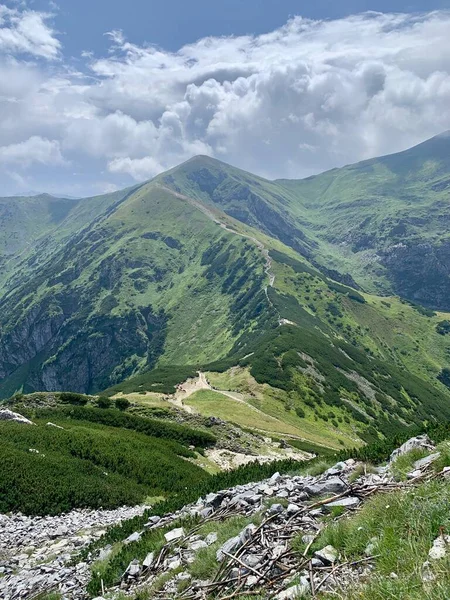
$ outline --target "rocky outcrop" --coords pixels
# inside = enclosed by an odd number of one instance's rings
[[[12,411],[8,409],[0,409],[0,421],[12,421],[16,422],[30,425],[34,425],[34,423],[28,419],[18,413]]]
[[[255,595],[270,588],[271,597],[280,600],[293,599],[302,594],[332,591],[336,585],[348,585],[359,581],[370,574],[378,540],[372,538],[365,551],[365,557],[354,564],[345,562],[336,549],[329,544],[318,548],[310,558],[307,552],[324,527],[323,518],[339,508],[339,513],[351,514],[375,493],[415,485],[410,482],[395,482],[388,466],[368,474],[353,459],[336,464],[319,476],[282,475],[275,473],[268,479],[210,493],[178,511],[162,516],[150,516],[141,530],[135,531],[122,542],[134,556],[123,570],[121,584],[107,590],[108,598],[133,597],[140,589],[150,586],[163,575],[165,581],[162,592],[165,598],[179,598],[178,590],[181,583],[190,600],[206,600],[212,593],[229,597],[239,590]],[[92,562],[107,559],[112,550],[110,544],[101,545],[82,562],[73,561],[72,556],[102,536],[106,526],[142,513],[144,506],[107,511],[75,511],[59,517],[31,518],[20,515],[0,517],[0,552],[3,556],[0,584],[0,596],[6,600],[18,600],[32,597],[35,591],[59,590],[67,600],[84,600]],[[208,548],[212,549],[217,562],[217,574],[213,581],[193,579],[188,566],[197,559],[198,553]],[[219,542],[215,525],[239,514],[248,522],[237,534]],[[449,552],[448,536],[439,536],[430,549],[428,561],[423,567],[423,578],[430,576],[429,561],[438,561]],[[160,551],[141,554],[146,531],[163,528],[164,545]],[[423,481],[436,476],[430,469],[431,461],[423,461],[416,479]],[[305,549],[303,553],[293,552],[291,546],[293,537],[301,539]],[[415,437],[401,448],[414,448],[418,442]],[[207,533],[199,533],[199,525],[208,524]],[[189,526],[190,517],[197,518],[197,525]],[[449,469],[444,469],[440,476],[447,477]],[[330,571],[337,571],[338,575],[329,578]],[[419,441],[428,443],[422,436]]]

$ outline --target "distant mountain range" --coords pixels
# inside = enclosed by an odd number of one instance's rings
[[[406,424],[450,416],[450,392],[442,382],[450,350],[450,341],[439,325],[450,317],[432,310],[450,311],[450,134],[443,134],[405,152],[367,161],[302,180],[270,181],[200,155],[144,184],[102,196],[80,199],[56,198],[47,195],[0,199],[0,397],[7,397],[20,390],[67,390],[93,393],[109,388],[141,391],[164,388],[164,377],[182,380],[187,368],[232,375],[234,369],[241,369],[241,393],[251,382],[259,388],[258,408],[272,415],[284,410],[294,428],[313,427],[334,439],[372,439],[378,431],[388,432]]]

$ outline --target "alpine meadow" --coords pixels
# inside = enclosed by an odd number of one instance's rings
[[[0,0],[0,539],[0,598],[7,600],[445,600],[450,598],[450,185],[450,14],[445,3],[386,6],[377,0],[370,11],[355,15],[350,2],[334,7],[319,0],[294,17],[294,1],[209,3],[168,1],[162,5],[99,0],[94,8],[84,3]]]

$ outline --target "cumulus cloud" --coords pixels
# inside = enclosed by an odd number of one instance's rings
[[[15,53],[24,53],[33,55],[47,59],[53,59],[57,58],[60,48],[60,44],[48,22],[51,16],[46,13],[29,10],[22,10],[8,7],[4,5],[0,4],[0,52]]]
[[[56,140],[50,140],[37,136],[33,136],[22,142],[0,147],[0,166],[7,165],[15,165],[25,168],[35,163],[39,163],[43,165],[62,165],[66,163],[61,154],[59,142]]]
[[[87,52],[83,54],[84,67],[75,73],[62,61],[49,71],[45,64],[61,52],[46,15],[28,10],[8,12],[0,10],[0,52],[6,48],[9,55],[0,61],[0,89],[0,143],[14,147],[33,137],[55,145],[56,150],[77,165],[77,178],[93,166],[110,174],[115,185],[145,179],[196,154],[207,154],[269,177],[301,177],[343,164],[407,148],[450,127],[450,13],[441,11],[415,15],[368,13],[331,21],[315,21],[294,17],[282,27],[264,35],[203,39],[172,52],[152,46],[135,45],[120,30],[108,33],[112,45],[108,54],[98,58]],[[32,65],[11,54],[19,31],[33,43],[34,52],[45,60]],[[24,42],[16,43],[16,52],[28,52]]]

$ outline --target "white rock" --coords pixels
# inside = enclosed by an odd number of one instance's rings
[[[129,536],[124,540],[124,544],[128,544],[139,541],[141,537],[141,535],[139,532],[135,532]]]
[[[182,538],[186,535],[183,528],[176,528],[164,534],[164,536],[167,542],[171,542]]]
[[[220,547],[216,554],[217,561],[221,561],[227,557],[225,553],[229,554],[238,549],[242,544],[240,536],[236,536],[231,538],[224,543],[221,548]]]
[[[329,545],[320,550],[316,551],[314,555],[320,560],[326,564],[334,564],[338,557],[338,552],[333,546]]]
[[[292,503],[288,505],[287,509],[287,513],[288,515],[292,515],[297,513],[300,511],[300,507],[297,505],[293,503]]]
[[[153,564],[154,560],[154,552],[149,552],[151,553],[148,553],[144,560],[142,564],[143,568],[147,569]]]
[[[438,560],[445,557],[449,548],[450,542],[450,535],[442,535],[434,540],[433,545],[428,554],[430,560]]]
[[[418,448],[430,450],[434,450],[434,446],[430,439],[427,435],[422,435],[410,439],[401,446],[392,452],[389,461],[391,464],[397,457],[407,453],[416,448]]]
[[[303,597],[310,594],[311,589],[308,581],[305,577],[301,577],[299,584],[288,588],[279,593],[275,596],[275,600],[295,600]]]
[[[205,537],[205,541],[208,546],[213,544],[216,542],[217,542],[218,537],[216,532],[211,532]]]
[[[1,409],[0,412],[0,420],[14,421],[15,422],[31,425],[34,425],[34,423],[22,415],[18,413],[16,413],[8,409]]]
[[[188,549],[194,552],[196,552],[200,550],[208,547],[208,545],[206,541],[200,540],[196,540],[189,544]]]

